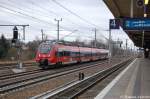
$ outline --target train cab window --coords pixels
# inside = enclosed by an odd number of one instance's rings
[[[51,48],[51,46],[47,44],[41,44],[38,50],[39,52],[45,54],[50,52]]]

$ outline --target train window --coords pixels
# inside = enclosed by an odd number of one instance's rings
[[[89,53],[88,51],[87,56],[90,57],[91,55],[90,51]]]
[[[79,57],[81,55],[80,52],[72,52],[71,56],[74,57]]]
[[[63,56],[63,52],[61,51],[62,52],[58,52],[58,56],[61,57]]]
[[[67,54],[67,56],[70,56],[70,51],[68,51]]]
[[[87,51],[86,53],[85,51],[85,57],[89,56],[88,55]]]
[[[64,51],[64,56],[67,56],[67,51]]]
[[[76,55],[77,57],[76,52],[71,52],[71,56],[74,57],[76,57]]]
[[[96,57],[96,53],[92,53],[94,57],[95,55]]]
[[[84,53],[82,52],[80,52],[80,56],[83,57],[84,55]]]
[[[75,52],[76,56],[79,57],[80,55],[80,53],[79,52]]]
[[[69,56],[70,54],[70,52],[68,51],[64,51],[64,56]]]
[[[64,56],[70,56],[70,51],[64,51]]]
[[[64,52],[60,51],[58,52],[57,52],[54,54],[58,57],[60,57],[64,56]]]

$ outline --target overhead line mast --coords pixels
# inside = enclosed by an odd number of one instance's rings
[[[62,21],[62,18],[60,19],[55,19],[56,22],[57,20],[57,44],[59,41],[59,33],[60,29],[59,31],[60,24],[59,26],[60,21]]]

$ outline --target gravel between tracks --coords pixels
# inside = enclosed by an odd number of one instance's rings
[[[0,75],[10,75],[8,74],[12,75],[10,74],[16,74],[11,70],[15,68],[6,68],[4,69],[0,69]],[[36,69],[41,69],[36,65],[29,65],[31,66],[28,65],[27,67],[25,64],[23,68],[27,71],[35,70]]]
[[[46,91],[51,90],[68,82],[75,80],[75,79],[78,80],[78,73],[80,72],[84,72],[85,76],[89,76],[101,70],[105,69],[109,67],[108,63],[101,65],[93,67],[94,68],[90,68],[85,70],[79,70],[81,71],[71,73],[66,75],[60,76],[56,78],[51,79],[47,81],[45,81],[31,87],[23,88],[22,90],[18,90],[8,93],[10,94],[1,95],[0,98],[3,99],[25,99],[30,98],[30,97],[41,93]],[[119,58],[115,58],[114,58],[112,63],[111,61],[111,66],[121,61],[121,59]]]

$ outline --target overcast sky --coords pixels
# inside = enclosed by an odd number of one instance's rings
[[[0,0],[0,24],[29,24],[30,26],[26,28],[26,42],[31,41],[38,38],[41,39],[41,29],[43,29],[46,36],[47,34],[49,40],[50,39],[56,39],[57,35],[56,28],[57,30],[57,22],[53,19],[58,19],[62,18],[62,20],[60,23],[60,38],[61,38],[66,35],[71,34],[63,39],[68,40],[74,40],[78,38],[78,39],[89,41],[93,39],[94,39],[94,33],[93,29],[96,28],[97,30],[97,39],[105,41],[108,36],[109,19],[115,18],[113,16],[107,7],[104,3],[103,0]],[[112,36],[113,40],[117,40],[118,38],[125,41],[128,38],[126,34],[121,30],[113,30],[112,32]],[[12,38],[12,28],[14,27],[0,27],[0,31],[1,35],[3,33],[8,38]],[[18,26],[20,34],[22,35],[22,28]],[[130,40],[130,44],[132,44]]]

